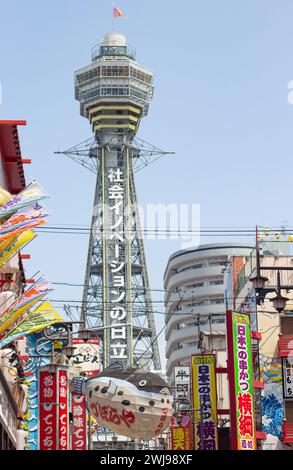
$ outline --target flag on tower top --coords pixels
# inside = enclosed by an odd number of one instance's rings
[[[127,18],[119,8],[113,5],[113,16],[116,17],[123,17],[124,19],[128,19]]]

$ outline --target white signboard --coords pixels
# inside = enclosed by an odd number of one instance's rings
[[[188,366],[175,366],[174,371],[175,394],[176,399],[177,398],[183,398],[190,399],[190,367]]]
[[[75,349],[73,357],[73,361],[76,368],[80,369],[80,371],[85,372],[88,377],[92,377],[97,375],[100,370],[100,338],[93,338],[86,341],[76,338],[72,342]]]
[[[291,357],[289,361],[287,358],[283,358],[283,390],[284,398],[288,399],[289,398],[293,399],[293,361]]]
[[[109,230],[110,232],[109,239],[110,297],[109,307],[110,313],[110,343],[109,348],[110,358],[110,362],[122,360],[127,360],[127,311],[126,307],[127,301],[126,285],[127,285],[126,275],[125,252],[125,233],[124,226],[125,222],[124,217],[124,207],[125,203],[124,198],[124,171],[118,167],[109,169],[107,175],[109,186],[108,192],[109,206]]]

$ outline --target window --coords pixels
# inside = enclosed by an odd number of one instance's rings
[[[130,95],[142,100],[145,101],[147,100],[148,95],[147,91],[143,91],[135,87],[131,86],[130,89]]]
[[[211,301],[210,299],[210,304],[224,304],[224,299],[212,299]]]
[[[195,288],[204,286],[204,282],[200,282],[190,285],[186,286],[186,288]]]
[[[130,73],[131,77],[132,77],[141,81],[145,83],[150,84],[152,80],[152,75],[149,75],[139,70],[132,67],[131,66]]]
[[[80,74],[76,75],[76,80],[77,78],[78,83],[85,83],[85,82],[93,79],[100,76],[100,67],[97,67],[93,69]]]
[[[222,285],[224,284],[223,280],[212,280],[214,281],[210,281],[209,284],[212,285]]]
[[[128,77],[129,75],[129,67],[125,66],[102,66],[101,69],[101,76],[104,77]]]
[[[209,266],[224,266],[226,265],[226,261],[222,260],[224,261],[219,261],[209,262]]]
[[[205,305],[206,303],[207,302],[203,300],[201,301],[197,301],[190,303],[186,304],[186,306],[191,307]]]
[[[184,272],[188,270],[195,269],[199,269],[203,267],[203,264],[197,264],[195,265],[186,267],[181,269],[176,272],[180,273],[178,272]]]

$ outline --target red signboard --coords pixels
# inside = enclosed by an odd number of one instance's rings
[[[72,393],[71,398],[71,404],[73,423],[72,446],[72,450],[86,450],[86,415],[85,396],[83,395],[80,396],[75,393]]]
[[[192,450],[192,446],[191,425],[190,418],[184,415],[181,425],[176,424],[176,420],[172,419],[171,426],[171,450]]]
[[[58,409],[59,413],[58,422],[58,450],[67,450],[69,446],[68,445],[68,433],[69,435],[68,428],[68,383],[67,370],[62,370],[58,370]]]
[[[39,446],[40,450],[67,450],[69,437],[68,422],[68,381],[67,370],[62,367],[58,367],[57,372],[51,373],[48,367],[44,366],[39,372]]]
[[[39,425],[39,446],[40,450],[56,450],[57,413],[56,405],[57,389],[56,373],[51,373],[47,370],[39,372],[39,417],[40,418]]]

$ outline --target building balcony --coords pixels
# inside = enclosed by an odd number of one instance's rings
[[[180,322],[190,321],[191,317],[195,321],[201,316],[205,316],[205,320],[209,320],[208,319],[209,314],[214,314],[216,319],[218,314],[222,314],[225,319],[225,312],[226,312],[224,304],[210,304],[192,307],[187,307],[183,304],[181,309],[177,311],[170,309],[166,312],[166,318],[168,318],[168,315],[172,315],[167,324],[165,333],[166,341],[169,341],[170,335],[172,334],[173,330],[177,330],[177,323]]]
[[[284,335],[280,334],[279,337],[278,345],[279,351],[279,356],[282,357],[287,357],[293,353],[293,335]]]
[[[283,430],[283,443],[288,444],[292,444],[293,442],[293,423],[289,423],[285,420],[284,419]]]
[[[165,284],[165,288],[169,291],[175,290],[175,289],[180,287],[185,288],[183,287],[189,284],[195,283],[201,280],[206,279],[217,277],[224,277],[222,272],[223,266],[208,266],[208,265],[197,269],[190,267],[190,268],[175,274],[171,271],[168,280]],[[168,301],[168,291],[165,297]]]
[[[194,288],[189,288],[185,289],[183,296],[182,304],[190,303],[202,300],[203,299],[224,298],[224,285],[208,285]],[[177,306],[180,301],[181,295],[177,292],[168,295],[168,298],[165,298],[165,307],[169,310],[173,310]]]

